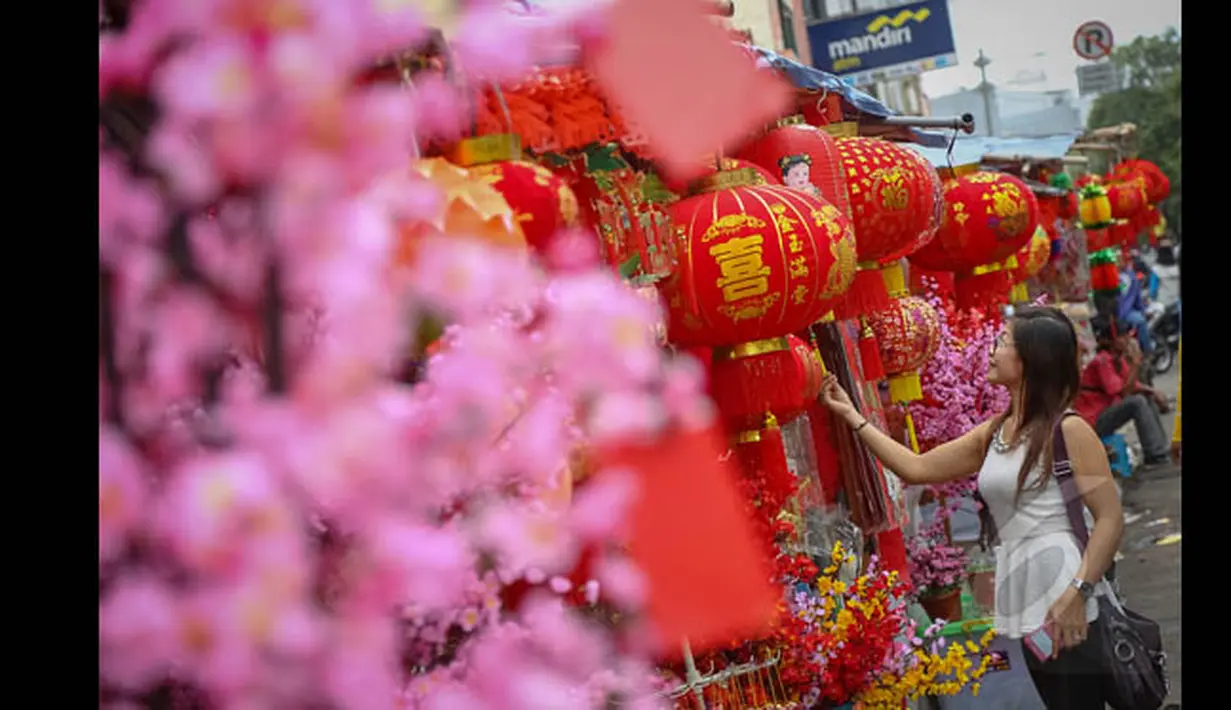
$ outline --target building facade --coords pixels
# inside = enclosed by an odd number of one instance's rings
[[[730,23],[732,28],[747,33],[752,44],[771,50],[805,64],[811,64],[811,53],[808,40],[804,0],[734,0],[734,12]]]

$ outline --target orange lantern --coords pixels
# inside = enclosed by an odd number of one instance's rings
[[[1010,284],[1000,264],[1029,241],[1038,223],[1037,199],[1021,180],[1011,175],[979,171],[948,181],[944,185],[945,212],[938,238],[908,257],[912,265],[931,270],[957,272],[956,287],[959,304],[963,307],[989,305],[1006,297]]]
[[[819,396],[824,370],[819,354],[804,341],[793,334],[781,337],[715,350],[712,372],[712,399],[723,417],[740,428],[756,427],[768,413],[784,424],[796,418]]]
[[[853,137],[836,139],[851,204],[857,244],[859,274],[838,315],[847,319],[887,306],[889,298],[877,270],[881,265],[910,254],[933,239],[940,224],[941,191],[939,178],[930,164],[918,153],[906,147],[877,138]]]
[[[1016,257],[1017,266],[1010,273],[1010,278],[1014,282],[1010,298],[1013,303],[1025,303],[1029,298],[1026,282],[1035,276],[1050,259],[1051,251],[1051,238],[1045,229],[1040,225],[1036,229],[1029,242],[1017,252]]]
[[[825,200],[850,216],[850,202],[836,140],[825,131],[805,123],[801,114],[779,122],[777,126],[741,148],[737,153],[738,157],[762,168],[771,170],[782,184],[808,193]]]
[[[898,403],[916,401],[922,398],[921,386],[918,370],[935,355],[940,343],[941,332],[938,315],[927,301],[913,296],[903,296],[893,299],[889,307],[873,313],[867,319],[876,336],[881,358],[888,381],[891,400]]]
[[[418,243],[423,238],[433,235],[461,235],[478,238],[497,246],[522,250],[526,249],[526,239],[512,209],[503,197],[484,182],[476,179],[467,170],[440,158],[417,160],[411,169],[441,190],[443,198],[439,211],[431,219],[410,221],[399,224],[395,260],[399,266],[408,266],[413,263]]]
[[[563,179],[542,166],[523,160],[519,140],[514,134],[495,134],[461,141],[453,149],[454,161],[468,168],[473,176],[485,182],[502,195],[513,210],[530,247],[541,252],[549,246],[552,238],[558,230],[577,225],[579,217],[579,209],[576,197]]]
[[[807,327],[827,313],[850,284],[855,264],[855,238],[850,222],[834,206],[799,191],[776,185],[756,185],[756,171],[746,169],[716,173],[703,187],[703,192],[674,204],[669,210],[676,229],[678,269],[661,287],[669,310],[669,340],[681,345],[732,345],[783,336]]]

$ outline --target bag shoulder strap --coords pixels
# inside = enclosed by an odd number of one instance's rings
[[[1062,423],[1069,417],[1078,415],[1074,410],[1066,410],[1055,425],[1053,443],[1053,475],[1059,485],[1065,504],[1068,519],[1078,543],[1079,552],[1084,554],[1089,538],[1089,532],[1084,515],[1084,504],[1074,479],[1072,467],[1063,433]]]

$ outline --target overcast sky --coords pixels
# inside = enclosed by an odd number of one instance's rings
[[[987,68],[989,81],[1004,88],[1025,90],[1076,89],[1075,68],[1083,61],[1074,54],[1072,39],[1077,26],[1088,20],[1101,20],[1110,25],[1116,44],[1129,43],[1135,36],[1160,34],[1169,26],[1180,28],[1180,0],[949,0],[959,66],[927,72],[923,76],[923,87],[928,96],[939,96],[977,86],[980,72],[972,65],[981,47],[992,62]],[[1028,83],[1010,83],[1017,79],[1037,78],[1041,73],[1046,80]]]

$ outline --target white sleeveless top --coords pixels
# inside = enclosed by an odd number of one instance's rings
[[[1015,504],[1018,475],[1025,456],[1026,446],[1020,445],[1003,455],[990,446],[977,480],[979,491],[989,509],[996,526],[999,539],[996,549],[995,604],[995,627],[998,634],[1012,638],[1024,636],[1043,626],[1048,609],[1072,584],[1082,559],[1066,510],[1059,484],[1051,476],[1043,488],[1031,491],[1031,485],[1037,482],[1041,466],[1032,471],[1019,501]],[[1093,622],[1098,616],[1098,602],[1092,597],[1086,604],[1086,621]]]

